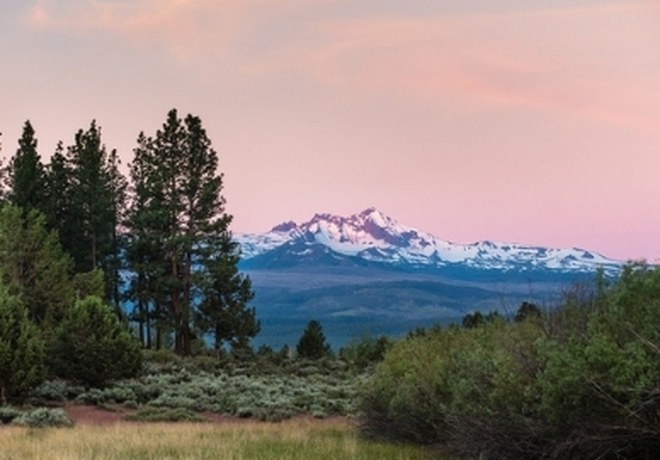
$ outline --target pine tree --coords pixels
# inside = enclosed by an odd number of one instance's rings
[[[119,171],[119,159],[115,149],[108,154],[101,138],[101,130],[93,120],[88,130],[80,130],[76,133],[74,143],[65,153],[61,141],[46,171],[46,214],[50,225],[58,230],[62,246],[72,257],[75,273],[83,273],[101,269],[104,274],[106,290],[105,298],[118,307],[120,299],[120,282],[119,271],[121,267],[121,238],[118,232],[121,223],[126,186],[126,180]]]
[[[61,322],[56,331],[55,337],[49,350],[49,366],[54,374],[61,378],[70,379],[95,387],[103,386],[108,380],[133,377],[141,367],[141,355],[140,346],[125,325],[120,321],[112,310],[99,298],[91,296],[77,301],[65,319]]]
[[[11,159],[8,168],[8,200],[26,213],[33,209],[45,211],[45,171],[37,150],[37,141],[34,130],[30,122],[26,121],[16,154]]]
[[[44,346],[38,329],[29,319],[26,309],[18,297],[10,295],[4,287],[0,286],[0,405],[5,404],[9,398],[19,395],[41,383],[45,377],[44,356]]]
[[[72,227],[75,226],[75,221],[70,217],[72,205],[72,174],[70,165],[65,156],[63,144],[60,140],[57,145],[56,149],[51,158],[50,164],[46,166],[45,183],[45,213],[49,227],[58,231],[62,245],[66,250],[75,244],[75,235]]]
[[[108,179],[109,191],[112,198],[112,209],[108,216],[111,217],[111,236],[109,250],[104,262],[105,274],[106,296],[116,308],[119,308],[122,299],[121,290],[121,282],[120,271],[124,264],[122,257],[122,252],[126,245],[125,239],[119,230],[125,221],[127,192],[128,184],[127,180],[119,170],[121,162],[117,154],[117,151],[113,149],[109,155],[106,168]]]
[[[232,218],[225,211],[225,201],[221,194],[223,176],[217,173],[218,158],[198,116],[189,115],[182,121],[174,108],[168,113],[166,121],[153,139],[140,136],[131,175],[133,180],[134,196],[130,214],[131,244],[130,254],[133,265],[140,268],[133,283],[134,296],[138,299],[138,312],[142,318],[146,305],[152,304],[158,312],[157,320],[162,322],[165,316],[173,329],[175,337],[175,352],[188,355],[191,351],[193,319],[210,315],[211,304],[227,313],[229,303],[217,300],[224,296],[227,300],[232,296],[245,300],[232,302],[232,311],[238,316],[247,314],[240,329],[247,331],[247,337],[259,328],[254,320],[254,327],[248,327],[250,314],[245,305],[251,296],[250,284],[234,272],[232,284],[221,280],[221,273],[231,273],[229,269],[223,271],[218,268],[221,261],[235,266],[238,259],[229,254],[218,253],[209,257],[209,251],[234,251],[235,246],[219,243],[232,240],[228,228]],[[196,291],[202,292],[201,304],[206,306],[203,315],[196,314],[200,304]],[[224,289],[236,289],[233,293],[217,292],[224,282]],[[230,340],[226,333],[218,336],[219,340]],[[215,302],[203,296],[214,296]],[[212,288],[214,276],[216,289]]]
[[[307,325],[297,345],[296,350],[299,357],[310,359],[318,359],[331,355],[331,349],[327,342],[320,323],[316,320],[312,320]]]
[[[251,281],[248,277],[240,273],[237,266],[240,256],[238,244],[230,239],[230,235],[226,233],[216,238],[210,238],[205,241],[201,260],[204,268],[200,274],[203,296],[203,300],[196,314],[196,324],[199,330],[205,333],[210,332],[215,339],[214,348],[218,352],[224,342],[229,343],[233,349],[243,349],[249,347],[249,339],[257,335],[260,329],[260,325],[256,318],[255,309],[247,306],[254,297]]]
[[[163,309],[163,301],[166,267],[162,238],[166,235],[166,215],[162,209],[162,188],[159,181],[155,180],[158,161],[155,157],[151,139],[140,133],[137,141],[138,145],[134,150],[134,160],[130,167],[131,189],[130,187],[131,203],[128,210],[126,223],[128,228],[127,243],[127,262],[134,275],[129,288],[130,299],[136,304],[131,318],[137,322],[141,342],[148,348],[154,346],[159,350],[162,345],[166,319]],[[152,338],[152,329],[155,329],[156,338]]]
[[[25,217],[19,208],[6,204],[0,211],[0,283],[7,287],[10,294],[18,295],[27,307],[30,319],[38,325],[48,329],[61,320],[74,299],[74,293],[70,278],[71,266],[70,258],[62,250],[56,232],[47,230],[45,217],[38,210],[32,210]]]
[[[79,130],[75,137],[75,144],[69,148],[67,161],[69,161],[72,181],[72,205],[69,217],[77,222],[75,246],[67,248],[72,255],[77,273],[88,271],[103,267],[104,258],[109,254],[113,232],[113,225],[115,221],[112,190],[106,169],[107,155],[105,147],[102,143],[100,129],[93,120],[88,131]]]

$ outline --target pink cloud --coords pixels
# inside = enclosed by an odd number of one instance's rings
[[[652,26],[660,21],[660,5],[631,3],[599,7],[485,15],[420,18],[383,18],[322,23],[320,30],[325,38],[321,45],[308,49],[301,60],[299,55],[291,56],[292,62],[321,83],[346,93],[348,98],[375,97],[400,97],[440,107],[452,104],[455,109],[474,111],[516,108],[552,111],[638,129],[658,129],[656,120],[660,117],[660,92],[656,90],[660,75],[660,53],[656,51],[660,36]]]
[[[302,0],[283,0],[275,8],[269,0],[145,0],[123,1],[80,0],[39,0],[30,8],[29,21],[34,27],[75,34],[111,33],[140,48],[164,47],[176,60],[211,75],[231,72],[238,81],[242,77],[270,79],[275,73],[291,79],[307,77],[348,100],[359,101],[366,97],[397,98],[437,110],[450,105],[456,110],[477,111],[520,109],[550,111],[637,129],[657,129],[656,119],[660,116],[660,93],[656,88],[660,77],[660,34],[654,26],[660,22],[660,4],[642,1],[535,11],[430,16],[400,15],[373,15],[353,18],[341,9],[342,1],[324,0],[322,4],[335,6],[335,14],[328,17]],[[276,23],[287,31],[273,35],[263,32]]]
[[[31,7],[27,16],[28,23],[37,29],[52,30],[66,34],[82,36],[94,35],[100,33],[110,33],[137,47],[163,47],[177,59],[183,61],[189,61],[212,50],[229,46],[238,34],[245,17],[245,8],[243,3],[230,0],[147,0],[121,1],[79,0],[60,1],[40,0]]]

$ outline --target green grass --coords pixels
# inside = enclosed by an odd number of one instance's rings
[[[47,429],[39,430],[16,427],[0,428],[0,460],[14,459],[29,460],[35,459],[86,460],[213,459],[244,460],[309,460],[361,459],[368,460],[424,460],[438,457],[434,453],[419,447],[361,440],[354,428],[346,420],[328,420],[296,419],[280,423],[269,423],[250,421],[242,421],[213,424],[203,423],[199,424],[123,423],[115,425],[99,426],[82,425],[71,429]]]

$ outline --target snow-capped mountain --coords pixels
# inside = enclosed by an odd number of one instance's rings
[[[471,244],[457,244],[440,239],[432,235],[401,224],[374,208],[370,208],[360,213],[347,217],[324,214],[316,214],[310,221],[300,224],[288,222],[275,226],[271,231],[261,234],[236,234],[236,240],[241,244],[243,260],[248,263],[270,258],[272,267],[273,258],[290,264],[307,260],[338,260],[342,259],[407,268],[425,268],[462,267],[483,270],[514,271],[546,270],[563,273],[592,272],[601,267],[608,273],[616,273],[623,263],[605,257],[597,253],[579,248],[559,249],[486,241],[481,241]]]

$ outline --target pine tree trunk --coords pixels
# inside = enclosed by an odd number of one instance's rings
[[[96,237],[96,233],[94,230],[92,233],[91,258],[92,258],[92,265],[90,270],[94,270],[97,266],[97,256]]]
[[[139,340],[143,348],[145,345],[145,322],[146,318],[145,313],[144,304],[140,295],[138,302],[138,320]]]
[[[160,350],[162,347],[162,327],[160,319],[162,307],[158,301],[155,303],[156,333],[156,350]]]
[[[152,346],[152,331],[151,322],[149,316],[147,315],[145,320],[146,328],[146,348],[151,350]]]
[[[184,267],[184,277],[182,309],[183,344],[184,352],[185,355],[190,355],[192,351],[191,348],[190,314],[191,294],[191,275],[192,257],[190,251],[186,255],[186,261]]]
[[[174,352],[179,355],[183,355],[182,330],[182,321],[179,300],[179,291],[176,285],[179,280],[179,275],[176,257],[174,254],[171,258],[171,278],[174,283],[171,294],[171,313],[174,325],[175,341]]]

